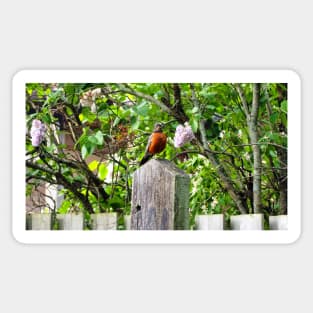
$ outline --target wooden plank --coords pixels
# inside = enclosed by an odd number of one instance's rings
[[[269,216],[269,222],[270,230],[288,230],[288,215],[280,215],[276,216]]]
[[[57,219],[59,226],[59,230],[83,230],[84,226],[84,220],[83,213],[69,213],[67,214],[57,214]]]
[[[224,218],[223,214],[211,214],[209,215],[196,215],[195,220],[196,231],[197,230],[223,230],[224,228]]]
[[[26,229],[29,230],[51,230],[52,226],[52,215],[49,213],[31,213],[26,215]]]
[[[264,218],[263,214],[246,214],[231,216],[231,229],[234,230],[263,230],[264,228]]]
[[[117,214],[115,213],[100,213],[96,214],[91,214],[92,229],[95,230],[116,230],[117,228]]]

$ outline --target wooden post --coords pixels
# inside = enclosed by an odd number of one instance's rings
[[[156,159],[152,159],[135,171],[133,179],[131,218],[131,230],[185,230],[189,229],[189,193],[190,179],[188,175],[178,168],[172,163],[166,160]]]

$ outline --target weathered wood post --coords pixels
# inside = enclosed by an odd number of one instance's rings
[[[152,159],[135,171],[133,179],[131,215],[131,230],[185,230],[189,229],[189,192],[190,180],[189,176],[168,160]]]

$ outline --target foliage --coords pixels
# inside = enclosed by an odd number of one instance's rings
[[[190,213],[193,221],[197,213],[213,213],[236,214],[253,211],[253,188],[254,162],[244,102],[251,108],[253,97],[253,84],[238,84],[242,91],[241,98],[235,85],[217,83],[171,84],[165,83],[111,84],[97,83],[73,84],[69,83],[47,84],[33,83],[26,86],[27,129],[30,130],[34,120],[38,120],[45,124],[45,138],[38,147],[33,147],[29,131],[26,136],[27,196],[31,195],[37,186],[44,182],[63,186],[62,192],[65,199],[58,211],[81,210],[87,215],[96,212],[115,211],[121,216],[130,212],[132,174],[138,167],[138,162],[144,154],[146,142],[155,122],[162,122],[168,137],[168,146],[161,156],[173,161],[191,176]],[[287,209],[287,86],[283,84],[261,84],[257,122],[258,144],[260,148],[262,164],[261,191],[262,210],[266,214],[286,213]],[[188,122],[196,136],[192,141],[179,148],[174,148],[174,136],[176,127]]]

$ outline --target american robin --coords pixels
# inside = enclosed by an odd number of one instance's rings
[[[150,135],[144,156],[140,162],[140,166],[147,162],[152,156],[163,151],[165,149],[166,145],[167,137],[162,131],[163,125],[160,123],[156,123],[154,127],[153,133]]]

